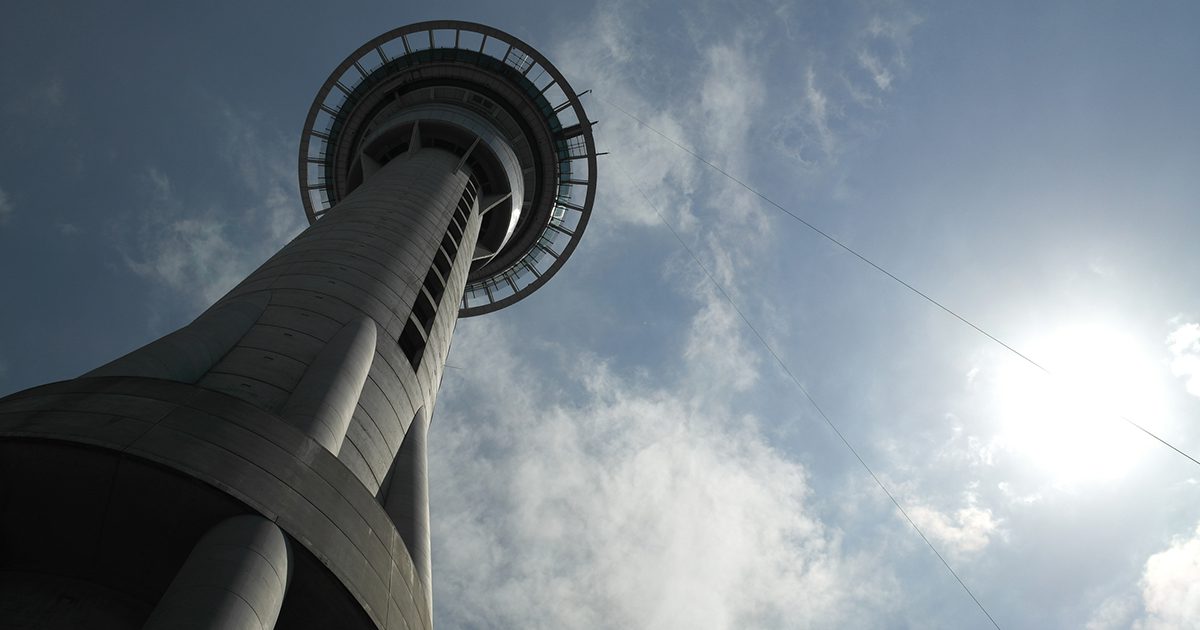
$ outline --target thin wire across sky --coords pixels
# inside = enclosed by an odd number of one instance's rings
[[[1030,357],[903,279],[840,240],[774,200],[680,142],[662,132],[620,106],[597,94],[599,99],[640,125],[761,199],[784,214],[902,286],[909,291],[946,313],[1052,378],[1059,378],[1054,373]],[[1114,416],[1200,467],[1200,460],[1127,416],[1114,413]]]
[[[897,499],[825,412],[779,354],[746,316],[742,310],[664,216],[638,182],[618,166],[624,176],[634,187],[708,279],[815,410],[894,505],[903,517],[967,594],[992,625],[999,630],[1000,626],[979,599],[915,522]],[[633,121],[761,199],[782,213],[874,269],[1034,367],[1049,377],[1057,379],[1056,375],[1040,363],[911,284],[845,243],[779,203],[677,140],[660,131],[624,108],[596,93],[595,96]],[[1119,419],[1194,463],[1200,465],[1196,458],[1127,416],[1117,414]]]
[[[746,316],[741,309],[698,257],[666,219],[641,186],[626,172],[618,167],[627,180],[635,187],[646,202],[721,295],[729,304],[748,328],[830,428],[899,511],[904,518],[992,624],[998,630],[1000,627],[985,607],[921,529],[913,520],[897,499],[825,412],[773,347]]]

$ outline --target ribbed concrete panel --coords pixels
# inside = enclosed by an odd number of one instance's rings
[[[382,371],[385,366],[388,371],[376,382],[385,383],[389,377],[397,379],[401,384],[402,390],[398,392],[384,388],[384,392],[400,414],[401,404],[401,394],[409,399],[409,407],[414,410],[421,405],[424,399],[424,395],[417,384],[415,372],[397,344],[380,344],[377,349],[377,359],[372,367],[378,366]],[[407,319],[397,318],[387,329],[390,339],[398,338]]]
[[[327,344],[332,337],[334,321],[340,326],[362,316],[378,323],[387,336],[378,345],[394,345],[412,308],[421,281],[430,267],[467,181],[467,174],[455,171],[459,157],[437,149],[426,149],[398,156],[320,222],[310,227],[241,283],[222,302],[265,294],[271,296],[258,324],[273,326],[272,335],[255,327],[215,364],[198,384],[240,398],[268,411],[279,412],[321,350],[311,345],[302,350],[297,339],[283,334],[289,330],[301,331]],[[379,414],[391,439],[384,449],[369,441],[373,434],[382,435],[385,429],[361,424],[362,418],[351,420],[357,454],[367,466],[350,464],[360,474],[372,470],[362,481],[377,491],[380,472],[389,469],[399,441],[394,439],[397,422],[391,416],[410,414],[416,401],[428,405],[435,390],[428,376],[417,392],[412,390],[413,383],[384,369],[371,366],[371,377],[380,392],[404,392],[403,399],[390,395],[391,414]],[[444,361],[444,350],[431,348],[431,356]],[[381,400],[371,400],[375,410],[382,411]],[[450,286],[447,295],[457,295]]]
[[[347,469],[351,471],[359,483],[366,487],[373,482],[375,478],[375,474],[371,469],[364,455],[359,451],[358,446],[353,442],[348,440],[343,443],[338,456],[340,461]]]
[[[406,396],[393,403],[379,386],[377,381],[388,378],[386,375],[369,376],[358,402],[359,409],[356,413],[356,422],[360,412],[367,416],[362,420],[375,425],[388,449],[393,452],[398,449],[407,425],[404,419],[405,414],[411,416],[411,405]],[[386,366],[372,365],[372,371],[385,371],[390,369]]]
[[[325,275],[335,272],[347,272],[360,287],[376,282],[398,297],[414,292],[415,287],[419,285],[420,279],[404,265],[394,259],[377,262],[367,256],[374,254],[383,257],[381,253],[372,251],[362,255],[335,248],[339,244],[345,247],[347,242],[330,243],[322,241],[298,247],[292,256],[278,263],[272,270],[285,270],[290,273],[313,273]]]
[[[160,463],[231,495],[275,522],[331,570],[380,627],[386,627],[387,612],[393,605],[414,621],[429,616],[423,609],[426,596],[391,521],[374,497],[333,455],[272,415],[218,393],[153,379],[96,378],[82,379],[31,390],[0,401],[0,441],[24,437],[73,441],[79,440]],[[94,403],[97,408],[134,409],[140,418],[80,413],[69,409]],[[398,585],[393,576],[410,576]],[[88,427],[87,434],[78,437],[79,427]],[[45,423],[56,414],[64,420]]]
[[[66,412],[50,411],[40,412],[35,416],[29,413],[9,413],[0,411],[0,433],[14,437],[38,437],[48,433],[78,442],[106,446],[111,445],[128,446],[152,427],[152,423],[119,416],[81,412]]]
[[[20,412],[35,411],[79,412],[104,415],[112,414],[131,419],[153,422],[163,417],[174,405],[158,400],[136,395],[114,394],[98,397],[91,393],[64,392],[64,393],[6,399],[2,412],[11,415]]]
[[[113,424],[113,433],[127,436],[122,446],[129,453],[157,461],[213,484],[274,520],[327,564],[365,608],[381,627],[429,627],[429,591],[408,558],[407,546],[375,502],[365,507],[390,469],[416,407],[432,405],[478,227],[478,216],[472,216],[453,261],[418,375],[395,343],[458,203],[467,176],[452,171],[458,157],[435,150],[423,150],[395,160],[398,187],[407,176],[422,184],[377,195],[363,194],[358,207],[353,196],[324,221],[310,229],[232,291],[225,301],[268,297],[260,318],[197,384],[242,399],[267,412],[279,412],[346,323],[363,316],[386,327],[386,335],[377,340],[376,354],[340,450],[342,484],[352,479],[358,498],[352,505],[295,470],[295,456],[255,431],[257,422],[194,410],[174,409],[153,424],[128,426],[129,418]],[[303,439],[300,459],[321,462],[320,449]],[[430,185],[433,170],[450,175],[441,186]],[[427,523],[414,544],[427,546]],[[114,435],[86,435],[99,445]],[[370,523],[360,518],[363,511],[375,514]],[[267,422],[278,439],[277,419]],[[390,532],[383,540],[377,531]]]
[[[262,313],[266,303],[266,295],[249,295],[239,300],[231,300],[207,311],[188,325],[99,368],[91,371],[85,376],[143,376],[167,379],[190,383],[194,382],[210,369],[245,333]]]
[[[306,242],[294,241],[299,250],[306,253],[314,249],[332,247],[337,247],[349,255],[356,254],[386,267],[398,275],[411,274],[414,280],[419,280],[419,272],[417,268],[422,262],[413,254],[397,249],[395,240],[372,231],[365,226],[353,227],[335,226],[331,229],[325,230],[320,234],[321,238]]]
[[[278,266],[269,270],[279,280],[277,284],[317,290],[345,299],[350,296],[350,303],[360,304],[363,298],[350,293],[339,294],[339,292],[329,290],[330,286],[344,285],[371,297],[381,305],[390,310],[405,302],[404,296],[413,292],[410,288],[395,282],[389,283],[390,278],[368,274],[350,266],[337,264],[324,260],[295,260]],[[292,276],[299,278],[314,278],[303,285],[288,281],[284,278]]]
[[[252,404],[264,410],[273,410],[281,408],[290,396],[290,390],[278,387],[243,374],[233,374],[211,371],[198,383],[203,387],[235,397]]]
[[[261,321],[254,325],[240,341],[239,348],[269,350],[305,365],[311,362],[321,350],[328,339],[320,339],[309,334],[293,328],[265,324]]]
[[[290,392],[296,387],[309,364],[289,357],[285,354],[275,351],[273,343],[268,348],[258,347],[248,347],[242,343],[235,347],[217,364],[213,367],[212,372],[227,374],[236,374],[269,384],[279,389]]]
[[[331,315],[336,312],[351,313],[348,319],[366,316],[377,321],[386,321],[394,311],[396,305],[383,301],[390,296],[377,295],[371,291],[374,287],[360,287],[343,278],[336,280],[321,276],[301,274],[286,274],[264,280],[270,283],[272,292],[281,289],[291,289],[310,293],[314,300],[325,303],[319,304],[318,312],[331,311]]]
[[[295,331],[312,337],[323,344],[335,334],[347,320],[337,320],[306,308],[303,302],[294,292],[278,291],[271,294],[273,303],[267,307],[258,323],[265,326],[272,326],[289,331]],[[314,358],[319,348],[314,348],[311,356]]]
[[[56,630],[73,630],[78,627],[93,630],[123,630],[140,627],[150,612],[148,604],[117,590],[108,588],[83,580],[23,571],[0,570],[0,609],[9,613],[4,619],[10,623],[10,628],[52,628]]]
[[[369,478],[360,480],[368,491],[375,494],[386,475],[388,469],[379,467],[381,463],[387,461],[390,452],[387,446],[383,442],[379,433],[375,430],[372,422],[368,419],[363,421],[359,415],[348,427],[343,448],[348,444],[352,444],[354,450],[362,456],[370,474]]]
[[[361,465],[351,466],[367,490],[377,495],[386,475],[386,469],[379,469],[379,463],[385,461],[389,451],[388,447],[372,442],[373,424],[369,418],[364,419],[360,408],[347,430],[346,438],[338,454],[349,467],[352,460],[361,459]]]

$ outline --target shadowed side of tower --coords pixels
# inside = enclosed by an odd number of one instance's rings
[[[552,65],[522,41],[482,25],[444,21],[410,25],[375,38],[346,59],[322,86],[308,116],[300,150],[300,186],[311,225],[189,325],[75,379],[26,390],[0,400],[0,628],[432,628],[426,438],[457,317],[491,312],[525,298],[555,274],[573,250],[587,222],[595,192],[595,152],[590,125],[575,93]]]

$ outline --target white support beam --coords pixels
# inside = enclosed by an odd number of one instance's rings
[[[460,160],[455,170],[456,172],[461,170],[468,158],[469,158],[480,141],[480,139],[477,135],[474,140],[470,146],[466,151]]]
[[[480,203],[480,215],[482,216],[503,202],[511,198],[512,194],[511,191],[503,194],[490,195],[483,198]]]

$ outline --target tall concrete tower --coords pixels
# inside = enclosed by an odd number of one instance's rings
[[[513,36],[476,23],[433,21],[406,26],[369,41],[340,64],[320,89],[306,120],[298,157],[301,194],[311,225],[192,323],[76,379],[29,389],[0,400],[0,628],[430,628],[432,604],[425,437],[457,320],[509,306],[536,291],[566,262],[587,224],[595,193],[596,154],[589,120],[568,81],[540,53]]]

